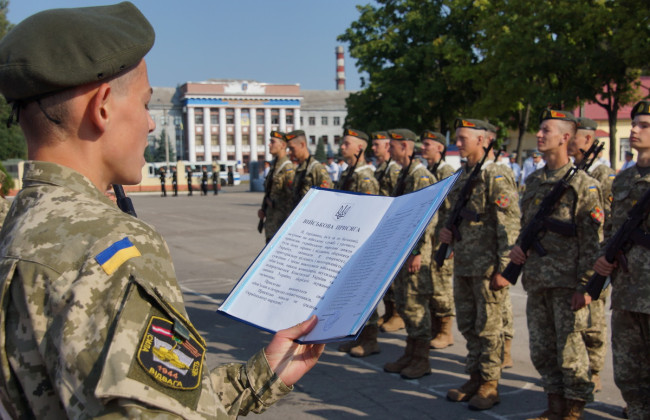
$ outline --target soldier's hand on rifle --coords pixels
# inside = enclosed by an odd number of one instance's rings
[[[590,295],[588,294],[577,291],[572,295],[571,309],[575,311],[580,309],[590,304],[592,300]]]
[[[439,236],[439,242],[447,244],[451,244],[453,240],[453,232],[449,229],[445,227],[441,229]]]
[[[261,209],[259,209],[258,212],[258,218],[261,219],[265,218],[265,214],[263,210]]]
[[[527,258],[526,253],[524,253],[522,249],[517,245],[515,245],[510,252],[509,257],[511,261],[515,264],[519,265],[523,265],[526,261]]]
[[[614,263],[610,263],[606,260],[605,256],[600,256],[596,261],[593,268],[597,273],[603,276],[609,276],[617,266],[617,261],[614,261]]]
[[[409,274],[410,273],[418,273],[421,267],[421,255],[412,255],[408,258],[407,262],[407,266]]]
[[[505,287],[510,285],[510,282],[504,277],[499,273],[495,273],[492,277],[490,283],[490,289],[496,291],[497,291]]]

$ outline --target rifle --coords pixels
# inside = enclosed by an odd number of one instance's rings
[[[126,196],[122,185],[118,184],[112,184],[115,194],[117,201],[117,205],[121,211],[130,215],[137,218],[137,215],[135,211],[134,207],[130,198]]]
[[[639,227],[643,221],[647,218],[650,213],[650,189],[648,189],[643,196],[628,212],[625,222],[609,240],[605,248],[605,258],[610,264],[617,260],[624,272],[628,272],[628,266],[625,254],[634,244],[640,244],[647,247],[650,247],[650,239],[649,235],[642,231]],[[595,300],[599,298],[601,292],[604,287],[607,277],[594,272],[586,286],[587,293]]]
[[[406,185],[405,186],[406,179],[410,171],[413,161],[415,157],[415,150],[409,158],[409,164],[407,167],[403,168],[399,178],[393,191],[391,195],[392,197],[396,197],[401,196],[404,192]]]
[[[378,184],[381,184],[381,181],[388,171],[389,171],[390,167],[391,159],[390,157],[386,163],[387,165],[384,171],[380,172],[376,178]]]
[[[576,166],[572,166],[566,174],[554,185],[552,189],[543,199],[535,215],[520,233],[520,247],[525,254],[533,247],[539,256],[543,256],[547,254],[539,241],[540,235],[548,230],[559,233],[566,236],[577,236],[576,225],[556,220],[549,217],[555,208],[556,204],[570,187],[570,183],[572,179],[579,170],[587,171],[594,160],[590,155],[596,156],[599,146],[599,142],[595,141],[587,151],[581,150],[584,156],[582,161]],[[508,280],[511,284],[515,285],[524,265],[516,264],[510,261],[501,275]]]
[[[270,168],[269,172],[265,180],[265,193],[262,204],[261,209],[265,216],[263,218],[259,218],[257,229],[259,233],[262,233],[264,226],[268,204],[267,200],[271,199],[270,198],[270,194],[272,185],[272,181],[277,161],[277,158],[273,164],[272,168]]]
[[[338,183],[337,184],[336,189],[347,191],[353,175],[360,158],[364,150],[360,150],[358,154],[355,155],[356,160],[353,166],[349,167],[345,179],[340,179]]]
[[[477,163],[460,191],[458,198],[455,203],[445,227],[452,231],[455,239],[461,242],[462,238],[458,228],[463,219],[471,220],[475,222],[479,220],[479,216],[475,213],[467,209],[466,206],[469,201],[475,185],[475,181],[478,176],[485,161],[488,156],[490,151],[493,146],[494,142],[492,142],[486,147],[484,147],[484,155],[481,160]],[[447,257],[449,244],[442,243],[436,252],[434,259],[438,267],[442,267],[444,261]]]

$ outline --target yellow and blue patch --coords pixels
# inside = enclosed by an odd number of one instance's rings
[[[500,181],[504,179],[504,176],[502,175],[496,175],[494,178],[495,181]]]
[[[108,275],[112,274],[125,262],[132,258],[141,256],[141,254],[134,244],[130,241],[128,237],[124,237],[124,238],[112,244],[106,249],[98,254],[95,258],[97,262]]]

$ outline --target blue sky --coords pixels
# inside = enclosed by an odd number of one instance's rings
[[[347,90],[359,90],[360,77],[347,51],[347,45],[337,42],[336,37],[342,33],[360,16],[354,5],[371,3],[371,0],[202,0],[131,0],[152,23],[156,32],[156,41],[147,58],[151,86],[176,86],[187,81],[202,81],[210,78],[255,80],[268,83],[300,84],[302,89],[335,89],[335,46],[341,45],[345,47],[346,85]],[[101,5],[117,2],[110,0],[10,0],[8,19],[14,24],[39,11],[51,8]]]

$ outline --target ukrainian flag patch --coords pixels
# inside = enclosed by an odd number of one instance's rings
[[[95,258],[97,262],[108,275],[113,274],[123,263],[132,258],[141,256],[141,254],[134,244],[130,241],[128,237],[124,237],[124,238],[112,244],[106,249],[98,254]]]
[[[493,178],[497,181],[500,181],[504,179],[504,176],[502,175],[497,175]]]

